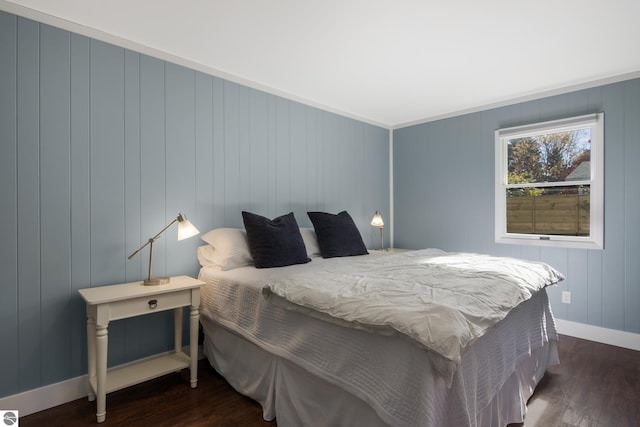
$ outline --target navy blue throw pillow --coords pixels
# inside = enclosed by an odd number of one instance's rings
[[[242,210],[242,215],[251,254],[256,268],[264,268],[279,267],[310,262],[307,255],[306,248],[293,212],[276,218],[272,220],[262,216],[248,212]]]
[[[322,212],[307,212],[315,230],[322,257],[327,258],[360,255],[368,254],[367,249],[357,228],[352,218],[345,210],[337,214],[333,214]]]

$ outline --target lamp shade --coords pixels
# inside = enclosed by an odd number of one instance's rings
[[[178,240],[183,240],[199,234],[199,230],[188,220],[184,214],[179,214],[177,218],[178,222]]]
[[[384,223],[381,214],[377,211],[376,211],[373,218],[371,222],[371,226],[380,227],[384,227]]]

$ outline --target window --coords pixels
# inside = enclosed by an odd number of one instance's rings
[[[604,114],[600,113],[554,121],[502,129],[495,131],[495,157],[496,165],[495,196],[496,211],[495,224],[495,238],[497,243],[530,244],[547,246],[603,249],[604,135]]]

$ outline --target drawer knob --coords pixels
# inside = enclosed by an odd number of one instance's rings
[[[155,309],[157,306],[157,300],[155,299],[153,299],[149,301],[148,304],[150,308],[151,309]]]

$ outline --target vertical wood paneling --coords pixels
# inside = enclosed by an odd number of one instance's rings
[[[41,358],[42,380],[48,383],[68,378],[71,371],[69,352],[71,344],[68,332],[71,325],[70,311],[71,280],[70,267],[71,263],[70,216],[70,33],[42,24],[40,32],[40,185],[41,231],[40,235],[41,251],[41,312],[42,326],[41,330],[42,348],[46,350],[46,357]]]
[[[166,225],[166,172],[165,116],[165,81],[164,62],[141,54],[140,63],[140,184],[141,206],[141,245],[149,238],[153,236]],[[165,274],[164,268],[166,264],[166,239],[159,239],[154,245],[154,270],[151,274],[160,275]],[[139,254],[146,275],[149,253],[148,249]]]
[[[195,95],[194,91],[195,77],[194,71],[168,63],[166,70],[166,111],[167,181],[166,191],[167,203],[167,217],[165,222],[169,223],[179,212],[183,212],[188,216],[195,211],[196,189],[196,178],[194,165],[196,152],[195,139]],[[167,275],[176,275],[182,273],[186,267],[191,271],[197,267],[197,261],[194,256],[196,248],[197,239],[192,239],[177,241],[177,225],[173,225],[163,237],[167,242]]]
[[[291,208],[290,203],[291,186],[290,131],[290,101],[278,98],[275,104],[275,136],[276,140],[275,151],[276,156],[275,159],[275,199],[276,215],[289,212]]]
[[[214,228],[213,214],[214,196],[213,185],[214,181],[213,144],[213,78],[201,73],[196,73],[195,78],[195,147],[196,153],[195,162],[196,208],[194,212],[189,214],[192,221],[203,232]]]
[[[124,167],[125,189],[125,235],[126,241],[125,252],[127,256],[133,253],[140,245],[143,240],[140,229],[141,215],[141,162],[140,121],[140,55],[129,51],[125,51],[124,64],[124,157],[125,163]],[[144,256],[137,256],[130,260],[126,260],[125,277],[126,282],[139,279],[144,273]]]
[[[364,137],[363,148],[369,155],[367,159],[367,163],[363,166],[368,172],[368,180],[373,184],[372,189],[373,193],[371,197],[374,202],[374,208],[384,211],[384,217],[386,226],[383,231],[385,247],[390,247],[390,227],[392,223],[390,213],[390,207],[386,200],[386,195],[390,190],[390,163],[388,159],[384,159],[375,153],[375,147],[372,151],[372,141],[377,140],[378,129],[373,126],[368,126]],[[371,246],[376,248],[379,235],[378,230],[372,230],[375,235],[371,237]],[[370,221],[375,212],[368,211],[364,223],[372,229],[370,225]],[[388,131],[385,131],[385,138],[389,138]],[[367,209],[371,206],[365,206]]]
[[[425,132],[423,136],[418,127],[412,127],[394,130],[393,172],[394,176],[394,197],[395,241],[397,246],[412,249],[418,248],[422,245],[436,245],[430,238],[431,233],[428,224],[433,222],[431,211],[426,202],[434,185],[434,178],[431,174],[435,170],[431,166],[429,153],[430,145],[430,135]],[[422,190],[413,192],[404,190],[401,186],[411,183],[415,178],[420,179]],[[419,177],[415,177],[416,170],[423,170]],[[409,233],[408,230],[414,230],[416,233]],[[420,216],[414,213],[421,212]],[[402,147],[397,146],[402,143]]]
[[[274,97],[269,97],[267,101],[267,163],[268,167],[267,171],[268,193],[268,207],[267,211],[269,217],[275,217],[280,208],[277,205],[278,201],[277,194],[278,196],[277,183],[278,175],[277,171],[278,167],[277,134],[277,122],[276,105],[277,99]]]
[[[166,180],[167,175],[165,110],[166,106],[165,88],[166,83],[165,70],[165,62],[142,54],[140,60],[140,150],[141,238],[140,245],[161,230],[174,213],[167,212],[166,205],[167,201]],[[144,334],[139,337],[148,354],[166,349],[171,339],[167,336],[171,326],[171,319],[164,312],[142,317]],[[154,244],[153,276],[160,276],[166,274],[166,235]],[[147,276],[149,249],[148,247],[139,254],[145,271],[143,277]]]
[[[0,397],[86,374],[86,310],[76,291],[81,288],[142,279],[147,273],[148,248],[131,261],[126,257],[183,210],[203,233],[215,227],[242,227],[240,210],[246,207],[271,218],[294,210],[301,225],[309,225],[306,210],[350,211],[368,244],[372,242],[369,223],[374,210],[389,205],[388,176],[388,131],[130,51],[0,12],[0,198],[0,266],[7,285],[0,287],[1,339],[5,350],[0,353]],[[159,313],[109,324],[109,366],[171,349],[173,313]],[[155,243],[154,274],[197,274],[196,247],[203,243],[197,238],[178,242],[176,225]]]
[[[441,172],[438,168],[430,167],[431,171],[428,175],[427,181],[429,190],[425,195],[423,202],[432,212],[428,227],[429,231],[430,239],[434,239],[439,242],[447,241],[445,234],[448,236],[448,230],[446,226],[448,222],[446,211],[446,192],[450,191],[450,187],[445,185],[439,185],[442,177]],[[427,140],[429,145],[427,155],[433,159],[442,158],[446,158],[445,151],[446,147],[445,134],[445,123],[441,122],[435,126],[432,133]],[[439,226],[432,226],[437,222],[431,222],[437,218]],[[440,245],[443,249],[447,249],[449,245],[447,242],[446,246]],[[428,226],[425,223],[422,227]]]
[[[224,109],[225,111],[224,100],[225,96],[224,85],[224,80],[213,77],[213,120],[212,124],[213,140],[213,158],[212,162],[213,166],[213,223],[215,227],[231,226],[231,223],[225,221],[225,171],[226,167],[225,156],[225,134],[224,130],[225,116]]]
[[[318,158],[317,169],[317,180],[318,190],[316,198],[318,205],[315,209],[320,210],[320,206],[325,206],[328,204],[325,193],[325,189],[324,174],[326,170],[325,166],[327,162],[324,147],[327,142],[324,123],[326,118],[326,113],[322,111],[317,111],[316,118],[316,124],[317,132],[316,130],[318,144],[316,150]]]
[[[466,195],[473,206],[478,206],[478,210],[486,212],[493,210],[493,205],[492,201],[479,192],[475,190],[476,186],[490,186],[493,182],[492,177],[480,175],[476,173],[478,164],[490,164],[493,160],[491,147],[493,143],[491,136],[483,135],[482,128],[482,117],[476,114],[467,116],[468,123],[465,130],[464,139],[470,141],[466,153],[463,157],[464,167],[466,171],[467,187]],[[468,210],[467,220],[468,224],[465,233],[465,239],[475,243],[468,249],[475,252],[486,252],[486,244],[480,243],[491,240],[492,227],[486,227],[481,217],[476,214],[476,210]]]
[[[309,108],[305,110],[305,128],[306,134],[304,137],[307,147],[306,170],[307,178],[306,211],[314,211],[318,210],[320,205],[319,194],[321,194],[320,187],[319,171],[320,171],[322,162],[321,153],[318,149],[318,142],[319,138],[318,131],[318,112],[314,109]],[[311,225],[307,215],[304,215],[297,221],[303,226]]]
[[[588,264],[588,251],[573,249],[568,249],[568,260],[567,271],[572,273],[560,287],[571,292],[572,297],[570,306],[565,304],[566,313],[565,317],[581,323],[588,323],[588,289],[589,283],[588,270],[582,267]]]
[[[368,219],[368,221],[355,221],[365,241],[372,241],[366,237],[371,234],[372,228],[370,225],[370,219],[374,213],[367,213],[364,201],[374,197],[374,183],[367,179],[367,167],[366,169],[367,156],[365,148],[363,144],[364,134],[364,128],[360,126],[356,126],[349,124],[351,140],[346,143],[348,158],[356,159],[348,170],[353,176],[350,181],[351,185],[348,190],[350,194],[356,194],[360,188],[363,199],[353,201],[352,214],[359,218],[363,217]]]
[[[251,198],[246,208],[253,212],[259,207],[264,210],[263,215],[270,216],[268,208],[269,189],[268,136],[268,108],[267,95],[263,92],[252,90],[250,93],[249,117],[250,122],[248,127],[250,135],[250,150],[248,154],[247,173],[250,179]]]
[[[353,129],[349,127],[347,120],[335,114],[335,134],[337,145],[336,153],[338,156],[334,163],[334,171],[336,178],[336,185],[340,184],[347,187],[347,191],[340,191],[336,187],[335,192],[336,196],[334,200],[335,204],[335,211],[342,210],[341,206],[345,206],[349,203],[347,199],[352,190],[351,184],[353,181],[349,177],[349,171],[352,167],[352,161],[348,154],[348,142],[352,137],[351,133]]]
[[[480,251],[500,255],[520,256],[530,259],[547,261],[568,276],[565,282],[549,289],[553,309],[558,318],[637,333],[640,328],[640,267],[636,261],[640,249],[640,227],[636,219],[640,203],[640,192],[636,183],[640,181],[637,165],[640,157],[640,79],[628,81],[502,107],[454,118],[394,130],[394,183],[396,219],[395,228],[396,245],[411,247],[437,246],[446,249],[455,242],[457,247],[450,249]],[[493,165],[494,160],[493,131],[502,127],[601,111],[605,112],[605,249],[600,251],[590,250],[523,247],[512,245],[498,245],[493,242],[494,200]],[[572,301],[570,305],[560,303],[562,290],[571,291]],[[468,222],[474,225],[467,232],[457,235],[455,229],[463,229]],[[470,212],[469,216],[455,216],[450,212]]]
[[[624,248],[625,244],[624,187],[624,83],[609,85],[603,92],[603,108],[605,112],[605,183],[604,241],[605,250],[603,254],[603,276],[607,280],[603,283],[602,304],[603,327],[624,330],[624,279],[625,263]]]
[[[139,247],[144,239],[141,235],[141,198],[141,162],[140,121],[140,55],[126,50],[124,56],[124,177],[125,181],[124,194],[125,220],[124,226],[125,236],[125,256],[130,255]],[[124,341],[118,341],[122,348],[117,349],[116,353],[125,354],[133,358],[148,356],[145,340],[140,338],[145,336],[145,326],[153,327],[145,318],[138,317],[119,322],[124,330]],[[145,275],[147,264],[146,252],[129,260],[125,260],[125,282],[138,280]],[[110,343],[110,347],[114,349],[114,344]]]
[[[460,141],[460,129],[465,127],[460,117],[447,122],[447,126],[443,129],[446,135],[451,135],[452,139],[446,143],[441,144],[445,151],[445,157],[455,159],[460,159],[464,157],[466,151],[463,147],[466,142]],[[456,173],[449,174],[448,180],[454,188],[463,189],[459,192],[446,191],[446,186],[437,186],[443,190],[441,196],[445,198],[443,205],[444,207],[453,205],[458,196],[465,195],[468,181],[465,178],[465,174],[470,172],[461,170]],[[464,223],[463,211],[457,211],[453,212],[449,211],[449,215],[446,215],[447,224],[444,228],[450,230],[452,237],[449,248],[453,249],[461,246],[466,238],[463,233],[463,229],[458,225]]]
[[[370,225],[370,220],[374,212],[368,213],[364,201],[373,199],[375,194],[374,187],[375,183],[367,179],[367,153],[363,142],[365,129],[361,126],[355,126],[351,123],[349,126],[350,141],[346,144],[347,150],[347,156],[355,160],[348,169],[353,176],[350,181],[351,185],[348,191],[351,194],[356,194],[359,188],[362,195],[362,199],[352,201],[351,215],[357,218],[366,218],[365,221],[354,220],[356,223],[365,242],[371,243],[371,232],[374,231]]]
[[[125,282],[125,264],[126,256],[124,243],[125,239],[125,190],[124,133],[124,50],[98,41],[92,41],[90,48],[90,168],[91,213],[92,282],[98,285],[116,282]],[[106,254],[119,262],[105,262],[97,254]]]
[[[39,385],[41,380],[41,370],[39,358],[41,342],[32,338],[41,334],[40,301],[40,142],[39,128],[32,125],[39,122],[39,108],[40,104],[39,91],[39,27],[37,23],[19,18],[18,22],[17,83],[17,132],[18,142],[17,146],[18,224],[18,238],[21,243],[18,247],[18,276],[21,284],[18,295],[19,321],[21,328],[19,351],[24,356],[20,358],[20,387],[29,389]]]
[[[362,203],[367,199],[376,200],[380,184],[376,178],[376,169],[381,176],[383,173],[381,169],[377,169],[376,160],[371,154],[368,149],[369,128],[364,127],[356,127],[355,131],[357,143],[355,148],[360,154],[360,160],[358,166],[358,182],[360,187],[366,189],[366,199],[363,197]],[[363,223],[361,223],[363,239],[373,245],[379,240],[379,230],[369,225],[370,221],[376,211],[367,212],[368,206],[364,203],[359,205],[360,215],[368,219]],[[388,230],[389,220],[388,210],[386,206],[375,208],[382,210],[383,219]],[[387,234],[385,228],[382,233]],[[384,241],[388,243],[386,235]]]
[[[17,118],[17,17],[0,11],[0,185],[0,236],[0,266],[3,276],[4,285],[0,287],[0,340],[4,349],[0,353],[0,396],[9,394],[19,390],[20,377],[18,368],[20,359],[19,344],[18,294],[19,290],[17,266],[18,262],[17,255],[18,238],[17,233],[17,130],[16,126]]]
[[[91,273],[93,285],[102,285],[112,283],[122,283],[126,281],[125,210],[125,162],[124,121],[125,113],[124,90],[124,49],[93,40],[90,43],[90,118],[90,191]],[[122,363],[126,360],[125,344],[126,336],[124,325],[120,322],[113,322],[109,329],[109,362],[111,366]]]
[[[306,130],[306,113],[304,105],[293,103],[291,105],[289,118],[290,122],[289,132],[290,140],[290,159],[296,159],[290,162],[290,196],[291,204],[288,210],[293,211],[298,222],[302,224],[307,211],[307,189],[309,185],[307,174],[307,159],[308,155],[307,151]]]
[[[338,200],[338,195],[335,191],[338,187],[339,176],[338,175],[340,156],[340,148],[337,130],[337,121],[334,114],[328,113],[323,113],[323,132],[325,139],[323,146],[323,168],[322,172],[323,178],[323,191],[322,195],[324,202],[324,209],[329,212],[335,213],[341,204]]]
[[[598,251],[588,251],[588,258],[587,271],[588,277],[587,314],[588,324],[597,325],[602,325],[602,302],[603,284],[602,261],[602,254]]]
[[[541,254],[540,261],[545,262],[553,266],[571,280],[572,275],[568,270],[568,258],[566,249],[545,247],[541,249]],[[565,304],[561,304],[561,292],[566,289],[564,284],[561,285],[548,287],[547,290],[554,315],[556,312],[560,318],[568,318],[568,310]]]
[[[243,86],[238,86],[238,167],[237,165],[238,176],[239,210],[246,209],[251,205],[252,195],[250,165],[246,160],[250,158],[251,152],[251,144],[250,125],[251,121],[250,112],[250,88]]]
[[[567,99],[568,106],[571,106],[571,110],[573,115],[582,115],[590,113],[588,101],[588,92],[584,90],[581,91],[573,92],[566,95]]]
[[[519,124],[534,123],[541,121],[541,107],[540,102],[529,102],[522,104],[520,122]],[[589,108],[586,104],[584,108]]]
[[[224,81],[224,152],[223,152],[225,168],[224,169],[224,223],[237,227],[242,227],[242,221],[239,215],[241,209],[240,204],[240,174],[239,170],[240,160],[240,117],[239,88],[237,84]]]
[[[71,38],[71,181],[71,280],[72,298],[79,289],[85,288],[91,285],[91,237],[90,218],[91,214],[90,197],[90,146],[89,111],[90,87],[89,80],[90,59],[89,48],[90,42],[88,38],[72,33]],[[86,348],[86,329],[84,322],[86,315],[85,306],[81,298],[73,298],[71,364],[74,375],[79,375],[87,371],[87,362],[82,349]],[[75,319],[82,319],[82,322]]]
[[[448,177],[449,173],[445,174],[437,167],[431,167],[431,172],[429,175],[429,191],[425,201],[433,212],[433,214],[429,221],[430,225],[429,227],[431,238],[438,242],[441,242],[439,247],[446,249],[450,248],[448,241],[449,228],[447,228],[448,222],[448,213],[449,209],[446,203],[446,192],[451,191],[451,187],[444,185],[440,185],[440,181],[444,176]],[[445,138],[446,134],[445,127],[445,123],[441,122],[436,125],[429,141],[429,147],[428,154],[432,159],[447,158],[445,149],[446,142]],[[438,217],[437,226],[432,221]]]
[[[543,121],[552,120],[558,117],[562,117],[567,115],[568,111],[568,104],[567,95],[556,95],[548,98],[544,98],[538,101],[542,105],[540,106],[541,116]]]
[[[186,68],[172,64],[166,64],[166,113],[167,157],[167,210],[168,214],[167,223],[180,212],[184,213],[191,220],[196,207],[196,170],[194,166],[196,153],[195,120],[196,116],[195,111],[196,104],[195,97],[195,72]],[[186,271],[193,271],[197,269],[196,250],[198,243],[198,239],[177,240],[178,228],[177,224],[166,232],[167,246],[167,276],[182,274]],[[184,310],[183,335],[183,342],[187,343],[188,329],[188,310]],[[167,338],[172,338],[173,334],[167,334]],[[166,323],[170,324],[172,320],[168,319]]]
[[[625,146],[624,163],[624,183],[631,183],[631,185],[624,185],[625,236],[640,236],[640,188],[640,80],[637,79],[624,83],[624,117],[625,128],[623,137]],[[640,238],[626,238],[624,251],[625,255],[625,329],[631,332],[640,333],[640,310],[638,306],[640,299]]]

